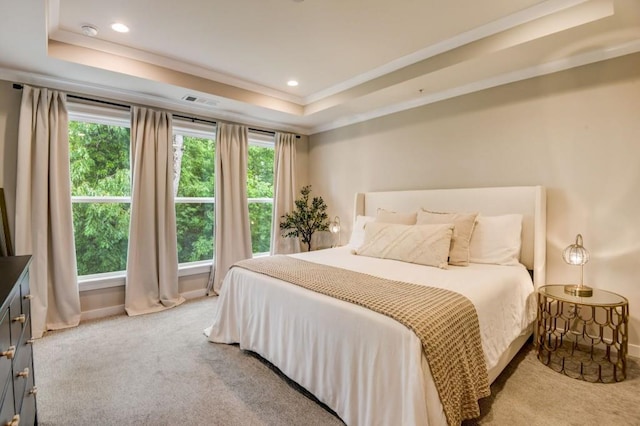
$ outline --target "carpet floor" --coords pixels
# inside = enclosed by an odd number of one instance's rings
[[[49,333],[34,344],[35,378],[39,390],[37,399],[39,424],[44,426],[65,425],[342,425],[342,421],[306,392],[257,355],[242,351],[236,346],[209,343],[202,331],[209,325],[217,298],[201,298],[163,312],[136,317],[119,316],[86,322],[76,328]],[[538,361],[531,345],[526,345],[491,387],[492,395],[481,401],[481,417],[463,425],[640,425],[640,368],[636,359],[630,359],[626,381],[614,384],[592,384],[569,378],[553,371]]]

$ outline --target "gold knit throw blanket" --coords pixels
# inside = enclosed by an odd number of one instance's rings
[[[477,315],[473,304],[465,297],[454,291],[386,279],[366,274],[280,255],[239,261],[234,266],[243,268],[295,284],[304,288],[367,308],[390,317],[406,326],[416,334],[420,340],[445,412],[449,425],[459,425],[462,420],[478,417],[480,413],[478,400],[490,394],[488,376],[483,353]]]

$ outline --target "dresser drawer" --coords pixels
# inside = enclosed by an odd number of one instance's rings
[[[30,354],[24,354],[21,360],[22,361],[19,366],[16,365],[13,370],[14,374],[13,382],[15,405],[14,407],[16,412],[20,412],[23,402],[24,395],[30,378],[33,376],[31,366],[32,364]]]
[[[0,425],[10,424],[15,414],[14,407],[14,398],[13,389],[11,381],[8,381],[5,386],[3,394],[4,396],[0,403],[2,404],[0,410]]]
[[[22,313],[29,317],[30,315],[31,300],[33,296],[30,293],[29,274],[27,273],[20,283],[20,292],[22,303]]]
[[[34,384],[34,378],[33,374],[29,376],[27,383],[26,393],[23,400],[22,407],[20,413],[20,425],[34,425],[36,418],[36,396],[37,390]]]
[[[9,313],[10,317],[11,339],[11,345],[17,345],[23,330],[26,320],[26,316],[22,312],[22,303],[20,295],[19,287],[16,287],[14,291],[10,296],[10,302]]]
[[[31,345],[27,342],[27,338],[30,338],[30,334],[28,331],[30,328],[30,324],[26,323],[25,332],[20,340],[19,345],[16,349],[16,354],[13,363],[13,377],[14,387],[15,409],[16,413],[20,413],[22,408],[23,400],[29,381],[33,376],[32,350]]]
[[[0,321],[0,353],[4,353],[0,358],[0,379],[5,379],[11,370],[12,360],[15,353],[15,347],[12,347],[11,343],[10,332],[11,324],[9,311],[7,308],[4,312],[0,313],[1,316]]]

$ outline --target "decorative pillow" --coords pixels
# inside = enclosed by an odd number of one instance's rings
[[[443,213],[424,210],[418,211],[417,220],[417,224],[438,224],[453,223],[454,227],[449,256],[449,264],[459,266],[468,266],[469,260],[469,244],[474,228],[476,217],[479,213]]]
[[[372,222],[365,225],[365,243],[354,252],[358,255],[397,260],[405,262],[426,265],[446,269],[450,243],[453,231],[453,224],[437,225],[406,225]]]
[[[470,262],[479,263],[505,265],[515,265],[519,263],[521,247],[522,215],[518,214],[508,214],[510,215],[492,216],[478,216],[470,243]]]
[[[364,244],[365,236],[365,231],[364,229],[366,224],[375,220],[375,217],[371,216],[366,216],[358,215],[356,218],[348,245],[353,248],[358,248]]]
[[[416,212],[410,213],[400,213],[379,208],[377,212],[375,220],[376,222],[397,224],[412,225],[416,224]]]

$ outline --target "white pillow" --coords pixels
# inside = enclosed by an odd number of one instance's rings
[[[470,213],[455,213],[435,212],[422,209],[417,213],[417,224],[442,224],[453,223],[454,227],[449,256],[449,264],[459,266],[468,266],[469,262],[469,246],[471,237],[474,229],[476,217],[478,216],[478,212]]]
[[[519,263],[521,247],[522,215],[518,214],[508,214],[510,215],[492,216],[485,216],[479,215],[476,219],[476,224],[471,237],[469,248],[469,262],[476,263],[506,265],[515,265]]]
[[[365,242],[361,247],[355,250],[355,254],[360,255],[385,259],[391,259],[406,262],[438,267],[443,269],[447,269],[450,243],[453,232],[453,224],[425,225],[406,225],[374,222],[368,223],[365,227]]]
[[[417,212],[408,213],[404,213],[392,211],[380,208],[378,208],[376,214],[375,222],[377,222],[397,224],[412,225],[416,224]]]
[[[353,228],[348,245],[350,247],[354,248],[358,248],[364,244],[365,236],[365,225],[369,222],[373,222],[376,218],[372,216],[366,216],[358,215],[354,224]]]

